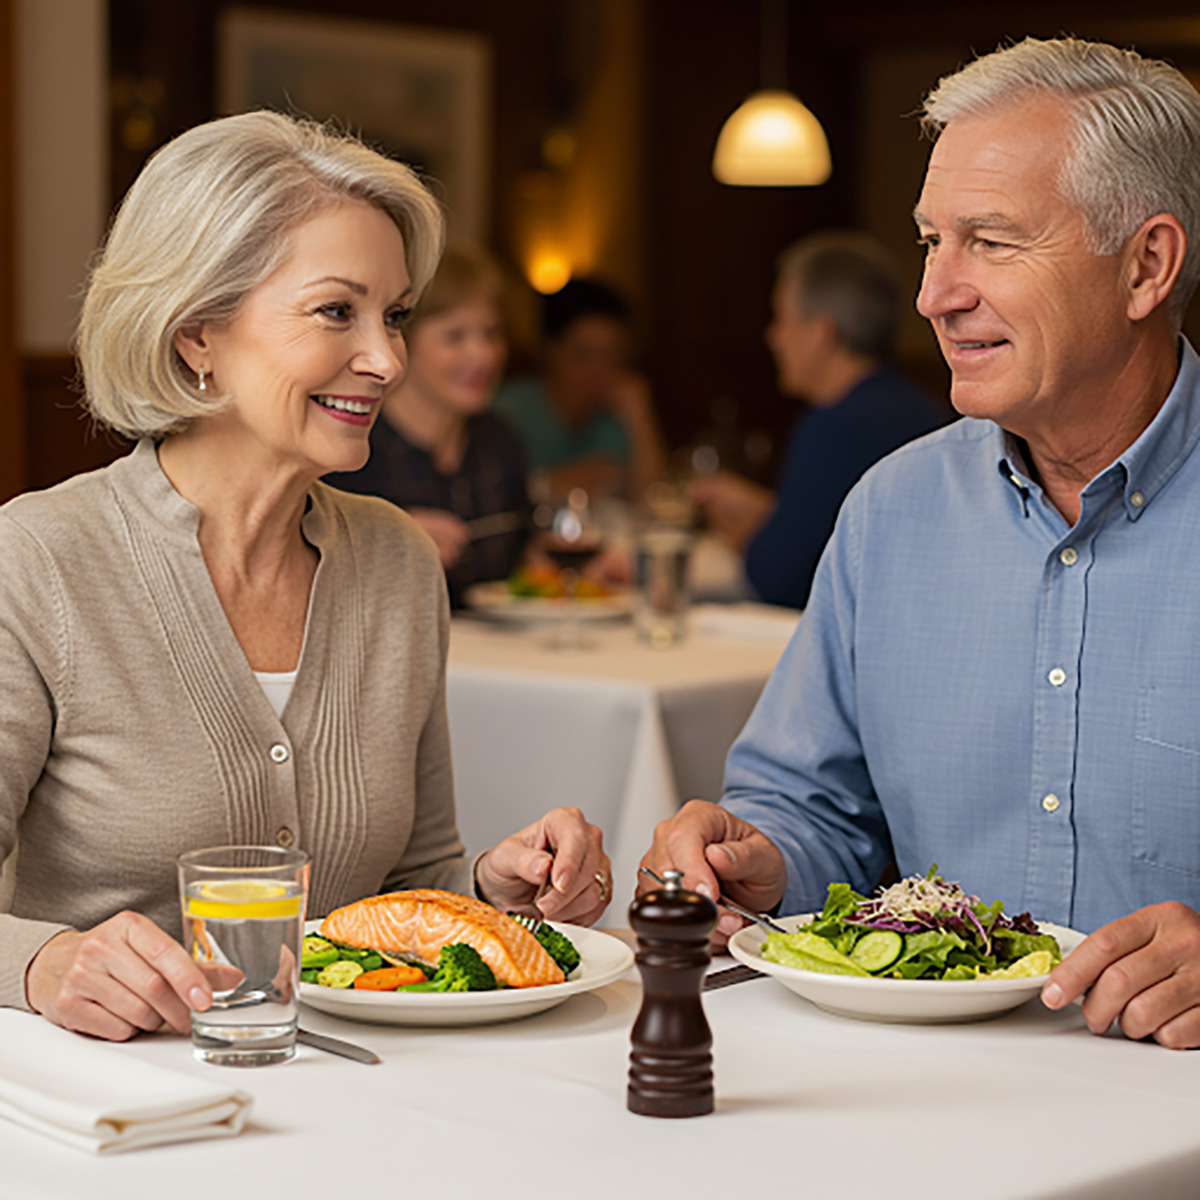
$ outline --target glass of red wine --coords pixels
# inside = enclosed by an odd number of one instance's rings
[[[586,647],[578,620],[577,595],[581,572],[602,548],[602,534],[586,491],[581,488],[572,488],[564,499],[554,509],[546,537],[541,546],[543,553],[559,568],[563,588],[564,614],[558,630],[557,647],[561,649],[578,649]]]

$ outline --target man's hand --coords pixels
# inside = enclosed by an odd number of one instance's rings
[[[689,486],[689,497],[701,512],[713,533],[740,554],[744,554],[747,546],[767,520],[775,506],[775,497],[771,491],[729,471],[719,471],[696,479]]]
[[[165,1023],[180,1031],[190,1028],[190,1009],[206,1010],[212,1002],[212,991],[203,972],[180,945],[145,916],[126,910],[86,932],[64,931],[51,938],[32,960],[26,974],[26,996],[31,1008],[59,1026],[108,1040],[126,1040],[141,1030],[154,1031]]]
[[[683,886],[716,900],[720,893],[759,913],[778,905],[786,888],[786,868],[778,847],[756,828],[712,802],[691,800],[675,816],[657,825],[652,846],[641,863],[661,877],[664,869],[673,868],[684,872]],[[744,923],[741,918],[721,908],[713,946],[722,946]],[[657,885],[641,874],[637,889],[642,893]]]
[[[444,569],[449,569],[457,563],[471,539],[470,531],[464,521],[451,512],[439,509],[415,507],[407,510],[409,514],[434,542]]]
[[[578,808],[560,808],[552,810],[538,821],[499,843],[478,861],[475,873],[479,895],[502,911],[517,910],[539,913],[542,917],[589,926],[601,915],[612,896],[611,863],[602,848],[602,831],[587,822]]]
[[[1041,994],[1045,1005],[1058,1010],[1086,992],[1082,1010],[1090,1030],[1103,1034],[1117,1018],[1125,1035],[1133,1039],[1151,1037],[1170,1049],[1200,1048],[1200,914],[1178,902],[1170,901],[1141,909],[1102,927],[1083,941],[1051,974]]]

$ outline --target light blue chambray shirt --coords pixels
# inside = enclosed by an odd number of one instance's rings
[[[818,570],[807,612],[728,760],[723,804],[767,833],[781,848],[789,870],[783,913],[820,908],[828,882],[844,879],[867,892],[893,853],[902,874],[924,873],[932,863],[982,899],[1086,931],[1145,905],[1174,897],[1200,910],[1200,452],[1200,359],[1184,341],[1178,378],[1162,409],[1134,445],[1083,489],[1080,520],[1072,529],[1028,475],[1011,439],[991,421],[966,419],[899,450],[870,471],[848,497]]]

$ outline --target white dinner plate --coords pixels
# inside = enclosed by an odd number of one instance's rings
[[[885,1022],[934,1024],[980,1020],[999,1015],[1038,995],[1047,975],[1011,980],[909,980],[821,974],[776,963],[763,958],[760,950],[768,932],[758,926],[747,926],[730,938],[729,951],[740,961],[779,980],[782,984],[827,1012],[857,1019]],[[1055,935],[1065,958],[1087,935],[1054,924],[1038,922],[1039,931]],[[780,919],[778,923],[791,932],[820,914],[803,914]]]
[[[629,588],[614,589],[611,595],[583,598],[572,604],[561,598],[534,597],[513,595],[505,581],[496,581],[471,586],[464,590],[464,602],[469,610],[488,619],[507,623],[538,624],[561,621],[571,614],[582,624],[626,619],[632,614],[633,594]]]
[[[507,988],[494,991],[451,993],[394,993],[332,988],[300,982],[300,1000],[314,1008],[345,1019],[382,1024],[433,1026],[473,1025],[513,1020],[548,1010],[572,996],[598,988],[622,976],[634,962],[634,951],[617,939],[597,930],[551,922],[552,926],[568,936],[581,955],[581,963],[564,983],[525,988]],[[319,933],[320,921],[308,921],[305,934]]]

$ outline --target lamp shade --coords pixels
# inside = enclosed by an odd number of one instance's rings
[[[824,183],[831,174],[831,161],[826,137],[816,117],[790,92],[779,90],[765,90],[754,93],[728,118],[718,138],[713,161],[713,173],[721,183],[745,186],[810,186]]]

